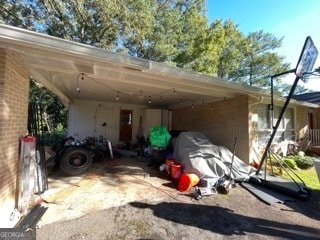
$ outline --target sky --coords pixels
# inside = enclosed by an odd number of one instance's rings
[[[280,55],[285,57],[285,61],[291,64],[291,69],[295,69],[306,38],[310,36],[319,52],[314,68],[320,67],[320,0],[207,0],[207,13],[210,23],[217,19],[227,20],[231,20],[238,25],[238,29],[245,34],[257,31],[262,30],[266,33],[271,33],[279,39],[283,37],[282,43],[282,47],[277,50]],[[313,77],[306,84],[299,80],[299,84],[314,91],[320,91],[320,77]],[[296,75],[290,74],[284,78],[289,83],[293,83]]]

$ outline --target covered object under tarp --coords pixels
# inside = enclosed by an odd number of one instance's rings
[[[181,163],[184,173],[194,173],[200,178],[213,178],[218,179],[223,177],[230,176],[230,168],[232,162],[232,167],[231,178],[236,181],[248,181],[251,175],[255,173],[255,169],[241,160],[225,147],[212,144],[206,137],[205,135],[199,132],[192,132],[181,132],[175,142],[173,157]]]

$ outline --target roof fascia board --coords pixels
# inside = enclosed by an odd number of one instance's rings
[[[150,62],[150,70],[147,72],[153,72],[156,74],[162,73],[164,75],[173,75],[176,79],[179,75],[181,79],[187,79],[192,80],[196,82],[207,83],[221,87],[230,89],[234,90],[238,92],[249,94],[254,94],[269,95],[269,91],[257,87],[249,86],[250,85],[236,83],[222,79],[221,78],[199,73],[192,71],[180,68],[170,66],[162,63]]]
[[[24,46],[29,45],[42,49],[54,51],[68,52],[72,54],[87,56],[97,59],[98,58],[105,60],[113,61],[118,62],[124,64],[136,66],[142,69],[149,69],[149,61],[144,59],[136,58],[129,56],[109,51],[91,46],[47,35],[40,33],[27,30],[11,26],[0,24],[0,38],[9,40],[12,44],[14,42]]]

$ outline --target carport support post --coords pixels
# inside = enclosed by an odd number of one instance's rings
[[[300,78],[297,75],[292,86],[289,94],[283,107],[277,120],[276,124],[273,128],[273,131],[262,156],[261,161],[258,168],[256,172],[256,175],[258,175],[264,162],[270,147],[272,143],[278,128],[280,124],[284,114],[290,101],[293,94],[295,90],[297,85]]]

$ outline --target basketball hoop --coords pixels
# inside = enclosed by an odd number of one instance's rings
[[[315,46],[310,36],[308,36],[305,41],[303,48],[298,61],[295,72],[296,76],[300,78],[303,82],[307,82],[307,80],[304,76],[304,75],[312,73],[313,67],[317,58],[318,54],[318,51]]]

